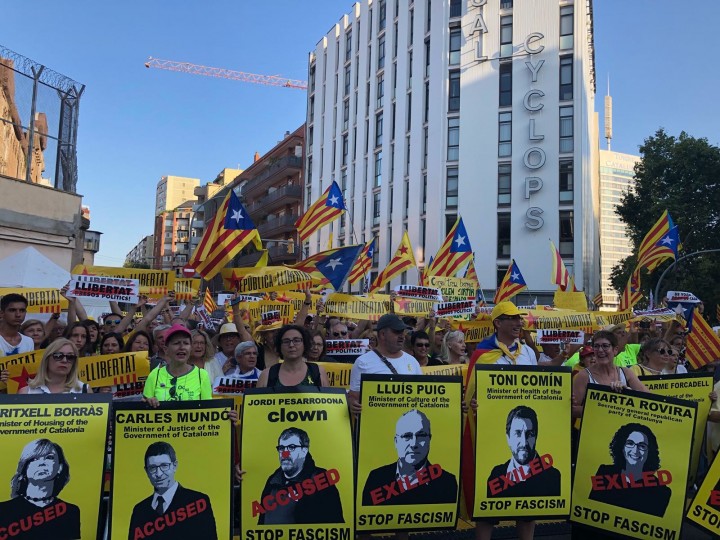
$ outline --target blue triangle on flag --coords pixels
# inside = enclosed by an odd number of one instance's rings
[[[234,191],[231,191],[227,210],[224,222],[224,228],[227,230],[251,230],[256,228],[251,218]]]
[[[337,249],[339,250],[316,262],[316,269],[326,277],[335,290],[339,290],[350,272],[357,258],[360,254],[364,246],[360,244]]]
[[[450,249],[451,253],[460,253],[471,252],[472,250],[470,243],[462,218],[460,218],[454,235]]]
[[[333,181],[328,192],[326,206],[328,206],[339,209],[344,210],[346,209],[344,202],[342,193],[339,186],[337,182]]]

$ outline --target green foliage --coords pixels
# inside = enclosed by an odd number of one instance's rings
[[[146,263],[142,263],[133,261],[134,262],[125,262],[122,267],[129,268],[146,269],[150,269],[150,265]]]
[[[678,228],[682,245],[679,257],[702,250],[720,249],[720,148],[712,145],[704,138],[693,138],[683,131],[678,137],[670,136],[661,128],[640,147],[641,160],[635,167],[635,191],[625,195],[616,212],[627,226],[635,254],[644,236],[667,208]],[[693,292],[712,308],[720,301],[720,253],[692,257],[677,264],[663,279],[661,296],[668,290],[685,290]],[[611,283],[621,294],[636,263],[634,255],[621,261],[613,270]],[[643,271],[642,288],[645,293],[655,289],[658,280],[671,261],[662,264],[650,275]]]

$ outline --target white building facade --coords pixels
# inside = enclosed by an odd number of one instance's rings
[[[553,291],[549,239],[558,246],[579,287],[596,294],[600,280],[599,269],[597,119],[594,109],[595,82],[591,0],[475,0],[364,0],[332,27],[310,55],[308,99],[305,209],[336,179],[344,192],[349,215],[314,235],[307,246],[312,254],[325,248],[332,233],[336,245],[362,242],[377,237],[376,270],[387,265],[407,228],[419,266],[424,266],[438,249],[458,215],[462,217],[476,255],[476,269],[484,290],[493,291],[513,257],[533,294]],[[416,283],[413,271],[401,280]]]

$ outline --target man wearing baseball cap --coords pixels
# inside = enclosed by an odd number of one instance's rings
[[[421,369],[416,359],[403,350],[405,335],[406,325],[396,314],[384,314],[378,321],[376,327],[378,344],[376,348],[358,357],[352,366],[348,396],[352,412],[356,414],[361,412],[360,397],[361,374],[385,374],[422,375]]]

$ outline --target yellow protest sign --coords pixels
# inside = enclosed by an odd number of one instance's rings
[[[362,375],[361,394],[363,411],[360,420],[358,438],[358,485],[356,497],[357,529],[363,532],[454,529],[457,525],[459,493],[462,407],[462,381],[459,377],[382,375]]]
[[[201,279],[189,278],[176,278],[174,287],[175,295],[175,299],[178,301],[184,301],[186,302],[191,301],[198,297],[201,284]]]
[[[584,292],[563,291],[559,289],[557,289],[554,294],[554,298],[553,302],[556,308],[582,312],[586,312],[588,309],[588,303],[586,298]]]
[[[34,366],[38,365],[44,353],[44,349],[41,349],[9,356],[0,356],[0,371],[9,370],[10,366],[19,365],[29,365]],[[0,390],[5,389],[7,386],[5,382],[0,382]]]
[[[83,395],[81,400],[77,395],[0,396],[0,453],[4,458],[0,462],[0,480],[5,488],[0,499],[0,538],[36,538],[59,539],[96,538],[101,507],[101,491],[105,461],[110,399],[108,395]]]
[[[279,294],[278,300],[291,302],[295,313],[301,310],[305,301],[305,293],[293,291],[286,291]],[[317,301],[322,298],[321,295],[313,294],[311,297],[311,304],[308,308],[308,314],[315,314]]]
[[[475,490],[473,516],[477,518],[514,518],[525,519],[568,516],[570,506],[571,482],[571,442],[570,438],[571,406],[571,371],[567,368],[524,366],[476,365],[476,397],[478,405],[476,416],[476,433],[482,434],[482,445],[479,438],[475,458]]]
[[[72,274],[76,274],[93,275],[126,278],[131,279],[138,279],[140,284],[140,294],[156,299],[167,296],[170,291],[174,291],[175,281],[175,272],[168,271],[114,267],[76,265],[72,270]]]
[[[58,313],[62,310],[68,310],[68,300],[61,296],[59,289],[45,288],[0,288],[0,298],[5,295],[13,293],[22,295],[28,300],[27,313]]]
[[[651,392],[655,394],[691,401],[697,403],[697,414],[695,418],[695,428],[690,471],[690,482],[694,483],[700,456],[705,428],[711,405],[710,394],[713,390],[713,373],[707,372],[703,373],[691,373],[679,375],[666,375],[643,377],[639,378]]]
[[[247,540],[260,540],[266,538],[324,538],[342,540],[350,540],[354,537],[353,476],[353,456],[349,413],[344,389],[322,389],[288,393],[277,393],[271,389],[254,389],[247,392],[244,399],[242,424],[241,467],[247,471],[241,485],[240,508],[241,538]]]
[[[602,311],[598,312],[592,312],[595,328],[599,329],[605,326],[626,323],[633,318],[633,313],[631,309],[626,311],[618,312],[606,312]]]
[[[475,320],[465,321],[450,319],[450,324],[453,330],[459,330],[463,332],[467,343],[475,343],[480,342],[494,333],[494,327],[492,323],[489,319],[485,320]]]
[[[27,353],[32,356],[29,356],[21,363],[10,364],[6,366],[8,372],[7,389],[7,394],[17,394],[20,388],[27,386],[29,381],[36,375],[42,359],[42,354],[36,354],[40,351],[35,351],[35,354]]]
[[[248,309],[251,320],[260,323],[265,324],[263,315],[273,312],[278,312],[282,324],[289,324],[294,320],[295,312],[291,303],[279,301],[261,300],[263,301],[248,303],[242,303],[241,307]]]
[[[328,316],[348,317],[356,319],[378,320],[383,315],[389,312],[389,295],[384,295],[380,294],[369,296],[357,296],[339,293],[335,293],[329,295],[325,303],[325,314]]]
[[[697,405],[693,402],[627,390],[620,394],[604,386],[590,384],[586,394],[573,488],[571,522],[611,532],[625,537],[679,539],[684,512],[685,496]]]
[[[430,300],[397,297],[394,301],[394,310],[397,315],[403,316],[426,317],[433,308],[434,302]]]
[[[335,362],[317,362],[317,364],[325,369],[331,387],[336,388],[347,388],[349,387],[352,364],[348,364]]]
[[[438,288],[441,291],[444,301],[458,301],[475,299],[476,295],[476,283],[473,279],[451,277],[430,276],[426,278],[426,286]]]
[[[224,286],[227,290],[234,290],[240,293],[267,291],[280,291],[302,289],[312,284],[312,276],[308,273],[293,269],[279,266],[267,266],[263,267],[237,268],[226,268],[221,270]]]
[[[80,380],[87,383],[92,387],[110,386],[137,382],[140,377],[146,377],[149,373],[149,360],[147,350],[142,352],[120,353],[105,355],[83,357],[79,358],[78,375]]]
[[[142,403],[124,403],[115,405],[113,431],[113,461],[111,491],[112,508],[110,522],[111,538],[127,538],[134,540],[157,538],[220,538],[227,539],[231,538],[232,448],[232,426],[228,416],[232,406],[232,400],[205,400],[192,402],[164,402],[159,409],[149,409]],[[175,489],[170,502],[163,499],[163,507],[158,511],[157,502],[170,489]],[[197,473],[201,464],[202,474]]]
[[[715,458],[712,463],[689,508],[687,514],[687,518],[694,522],[709,532],[711,536],[717,538],[720,534],[720,459]]]

